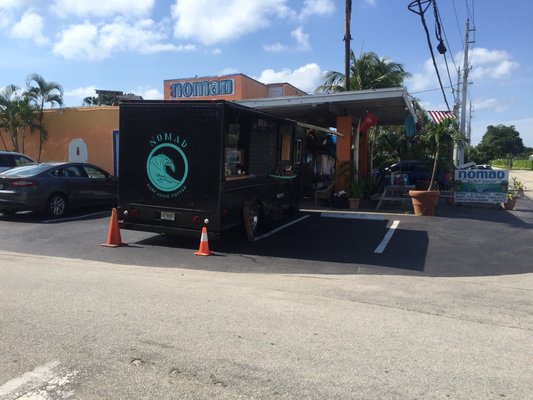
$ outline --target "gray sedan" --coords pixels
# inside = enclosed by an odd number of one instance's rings
[[[0,212],[11,214],[21,210],[46,211],[54,217],[63,216],[69,208],[102,205],[115,205],[117,198],[117,178],[95,165],[85,163],[51,162],[16,167],[0,173]]]

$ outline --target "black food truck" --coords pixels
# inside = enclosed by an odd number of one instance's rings
[[[277,221],[286,214],[298,210],[301,196],[305,129],[294,121],[222,100],[202,101],[156,101],[134,100],[120,103],[119,156],[119,197],[117,210],[120,227],[126,229],[199,237],[202,229],[206,225],[209,238],[219,238],[220,234],[231,228],[243,226],[249,239],[253,239],[261,223]]]

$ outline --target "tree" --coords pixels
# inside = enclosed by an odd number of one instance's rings
[[[476,162],[485,163],[491,161],[489,160],[510,158],[518,156],[524,153],[525,149],[519,133],[514,126],[507,126],[499,124],[495,126],[491,125],[487,127],[487,130],[477,147],[474,153],[476,157]]]
[[[459,131],[455,119],[447,118],[436,124],[430,124],[426,126],[425,131],[421,136],[422,140],[433,154],[433,164],[430,182],[428,187],[428,191],[432,189],[436,177],[437,167],[442,153],[450,154],[455,142],[462,147],[465,142],[465,138]]]
[[[19,137],[21,135],[22,152],[24,149],[26,128],[29,127],[32,131],[36,126],[34,118],[34,109],[28,96],[19,94],[21,90],[16,85],[10,84],[0,92],[0,130],[7,131],[11,142],[11,148],[15,151],[19,151]],[[3,145],[7,149],[9,148],[0,132]]]
[[[383,57],[379,57],[375,52],[364,52],[357,60],[352,50],[350,53],[350,86],[351,90],[359,90],[398,87],[403,86],[403,81],[411,75],[405,71],[403,65],[398,63],[393,62]],[[340,92],[345,90],[345,75],[339,72],[331,71],[326,74],[324,82],[315,90],[318,92]]]
[[[38,114],[39,140],[39,145],[38,160],[40,160],[42,149],[42,145],[48,138],[48,133],[43,123],[43,110],[48,103],[52,108],[56,103],[60,108],[63,104],[63,88],[58,82],[48,82],[40,75],[35,73],[28,76],[26,80],[27,88],[26,94],[33,102],[36,106]]]

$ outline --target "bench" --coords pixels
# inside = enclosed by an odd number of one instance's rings
[[[384,201],[391,201],[389,202],[398,201],[403,202],[407,200],[406,196],[408,195],[409,190],[415,189],[415,185],[391,185],[385,186],[383,192],[378,199],[379,199],[378,203],[375,210],[379,210],[381,206]]]

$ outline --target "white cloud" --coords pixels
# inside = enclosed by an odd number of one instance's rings
[[[291,36],[297,41],[297,46],[298,50],[304,51],[308,51],[311,50],[311,46],[309,42],[309,34],[304,33],[302,27],[298,27],[298,28],[291,32]]]
[[[280,43],[276,43],[272,44],[265,44],[262,46],[264,51],[272,53],[278,53],[289,50],[288,49],[288,46],[285,45]]]
[[[78,58],[96,60],[107,58],[116,52],[124,52],[131,51],[146,54],[164,51],[191,51],[195,50],[195,45],[185,45],[177,46],[173,44],[164,42],[165,35],[158,31],[157,25],[151,19],[144,19],[131,24],[117,18],[113,23],[99,26],[86,22],[84,24],[74,25],[61,32],[60,39],[53,47],[54,53],[68,59]]]
[[[81,104],[83,100],[85,97],[94,96],[96,95],[95,90],[97,89],[96,86],[87,86],[65,91],[64,93],[64,97],[69,98],[74,98],[76,102],[76,105]]]
[[[368,5],[372,7],[376,7],[377,5],[377,0],[365,0],[367,4]]]
[[[321,84],[324,78],[324,74],[321,70],[320,66],[315,63],[311,63],[303,66],[295,70],[285,69],[281,71],[275,71],[271,69],[264,70],[259,77],[255,79],[266,84],[271,83],[287,82],[300,89],[307,92],[314,92],[317,87]]]
[[[157,89],[147,86],[143,86],[145,87],[138,87],[136,88],[138,89],[130,91],[136,95],[141,96],[144,98],[142,99],[151,100],[158,100],[163,99],[164,96],[162,92]]]
[[[154,0],[67,0],[54,0],[51,9],[59,16],[63,18],[72,15],[82,18],[93,16],[97,17],[128,16],[141,17],[149,15],[154,5]]]
[[[6,9],[4,10],[19,8],[28,5],[33,1],[31,0],[0,0],[0,9]]]
[[[477,80],[485,78],[500,79],[509,76],[514,69],[518,67],[518,63],[512,60],[511,56],[508,52],[499,50],[490,50],[483,48],[475,48],[472,52],[471,58],[472,70],[470,73],[470,77]]]
[[[436,77],[435,70],[431,60],[427,60],[424,64],[422,71],[417,73],[413,73],[411,77],[406,80],[406,85],[411,93],[424,90],[431,89],[438,87],[438,81]]]
[[[472,104],[475,111],[482,110],[491,110],[500,113],[507,110],[509,108],[508,104],[503,103],[497,99],[492,98],[488,99],[476,99]]]
[[[36,45],[40,46],[48,43],[48,39],[43,34],[43,18],[38,14],[31,11],[28,11],[23,14],[20,21],[18,22],[12,27],[11,34],[14,38],[21,39],[33,40]]]
[[[174,34],[176,38],[195,40],[205,45],[211,45],[222,42],[233,41],[247,34],[257,31],[266,27],[272,17],[287,17],[293,13],[286,5],[286,0],[227,0],[223,1],[203,0],[175,0],[175,4],[171,8],[171,15],[175,22],[174,29]]]
[[[334,13],[335,9],[335,3],[331,0],[304,0],[304,6],[300,14],[301,18],[305,18],[312,15],[330,15]]]
[[[511,56],[507,51],[491,50],[481,48],[472,49],[471,56],[471,60],[472,68],[469,74],[469,80],[478,81],[488,79],[502,79],[508,77],[511,73],[519,64],[512,60]],[[425,62],[422,72],[415,73],[406,82],[409,90],[413,92],[439,88],[437,76],[431,58]],[[442,56],[437,63],[442,81],[444,86],[450,86],[444,61],[441,61]],[[453,84],[455,85],[457,81],[457,72],[452,69],[450,71]],[[457,53],[454,60],[463,60],[463,53]]]
[[[2,14],[1,16],[0,14],[0,28],[6,28],[9,24],[10,20],[8,16],[6,14]]]
[[[217,75],[221,76],[228,75],[236,74],[239,72],[238,70],[234,68],[228,67],[218,72]]]

